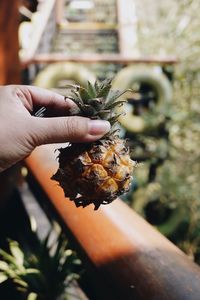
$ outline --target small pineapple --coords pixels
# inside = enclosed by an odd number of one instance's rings
[[[93,86],[89,81],[87,89],[80,86],[74,85],[72,87],[70,99],[76,103],[79,115],[93,119],[101,119],[108,120],[112,126],[111,131],[98,141],[91,143],[87,143],[77,144],[79,143],[70,144],[68,147],[59,149],[59,154],[58,159],[59,163],[59,167],[56,173],[52,178],[57,181],[63,189],[66,197],[75,202],[76,206],[86,206],[93,203],[97,210],[101,204],[107,204],[111,202],[118,196],[128,191],[131,183],[133,170],[135,163],[130,158],[129,153],[129,149],[126,145],[126,141],[119,138],[118,134],[118,130],[114,130],[113,127],[119,117],[114,108],[126,101],[117,99],[125,92],[115,91],[111,90],[111,80],[107,79],[100,83],[97,80]]]

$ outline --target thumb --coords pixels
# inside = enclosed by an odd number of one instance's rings
[[[109,131],[111,127],[109,121],[99,120],[93,120],[82,117],[75,116],[71,117],[67,117],[47,118],[39,118],[33,117],[33,124],[31,134],[33,140],[33,144],[38,145],[51,143],[68,142],[91,142],[99,139]]]

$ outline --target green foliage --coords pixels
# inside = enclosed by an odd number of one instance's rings
[[[22,292],[28,300],[41,299],[54,300],[65,292],[67,296],[67,289],[74,280],[78,279],[81,268],[80,267],[81,262],[77,257],[74,251],[69,248],[68,243],[65,237],[62,233],[55,239],[52,241],[51,233],[50,232],[43,241],[36,240],[36,244],[33,248],[29,244],[23,245],[19,245],[18,241],[8,240],[9,250],[8,252],[0,248],[0,284],[7,280],[11,280],[18,290]]]
[[[167,160],[164,165],[160,166],[155,179],[161,186],[162,192],[162,200],[165,204],[183,207],[188,220],[188,225],[185,229],[181,238],[177,236],[173,241],[194,259],[200,263],[200,187],[199,183],[200,165],[200,137],[200,104],[199,106],[200,94],[199,90],[200,84],[200,37],[199,32],[200,24],[200,20],[198,16],[199,4],[199,0],[163,1],[153,2],[149,0],[136,0],[138,15],[139,46],[143,55],[172,55],[176,56],[179,62],[174,69],[170,66],[165,68],[169,72],[174,71],[174,94],[172,106],[172,112],[166,126],[168,131],[167,156]],[[157,142],[148,137],[145,141],[147,144],[147,139],[151,140],[151,144],[154,144],[154,149],[157,149]],[[147,12],[151,9],[151,15]]]

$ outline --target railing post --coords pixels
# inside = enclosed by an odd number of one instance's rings
[[[0,62],[0,84],[3,85],[13,83],[20,83],[20,65],[18,53],[19,48],[18,37],[18,33],[19,17],[18,8],[19,4],[18,0],[1,0],[0,3]]]
[[[118,29],[119,37],[119,46],[121,55],[126,56],[132,56],[134,55],[138,57],[139,53],[138,49],[137,28],[136,6],[133,0],[117,0],[117,5],[118,23],[119,31]]]

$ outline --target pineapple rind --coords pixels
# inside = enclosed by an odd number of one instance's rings
[[[59,162],[59,168],[55,175],[51,178],[59,182],[65,193],[65,196],[69,197],[78,206],[82,206],[84,207],[92,203],[94,204],[96,209],[102,204],[108,204],[122,194],[128,191],[131,183],[133,169],[134,167],[134,163],[129,156],[129,150],[125,145],[125,141],[116,137],[112,140],[106,139],[98,141],[89,145],[80,144],[78,145],[75,144],[63,149],[60,149]]]

